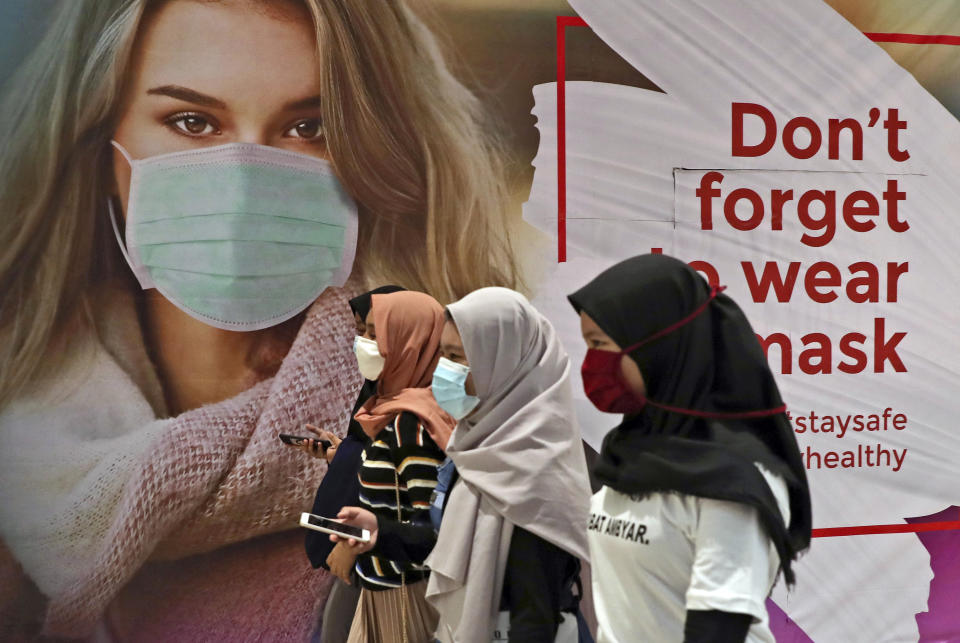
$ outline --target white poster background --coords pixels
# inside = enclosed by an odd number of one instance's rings
[[[810,470],[815,527],[894,523],[960,503],[955,464],[960,456],[960,433],[955,426],[960,404],[960,341],[955,334],[960,318],[956,218],[960,194],[960,123],[882,51],[826,5],[814,0],[786,3],[752,1],[663,3],[652,0],[576,0],[572,3],[597,34],[667,93],[592,83],[566,83],[567,261],[550,272],[535,301],[557,324],[576,364],[584,355],[576,318],[564,297],[607,266],[656,246],[687,261],[711,261],[761,335],[784,331],[794,342],[794,363],[803,335],[816,330],[836,338],[855,330],[873,336],[872,319],[883,317],[888,332],[907,332],[898,350],[909,372],[816,375],[777,375],[790,410],[844,415],[892,408],[909,416],[908,428],[883,434],[797,435],[801,448],[841,451],[876,442],[908,452],[900,472],[885,467]],[[916,641],[915,613],[925,611],[930,578],[929,557],[914,533],[817,539],[797,568],[798,586],[789,597],[780,585],[773,597],[815,641]],[[715,216],[714,231],[701,231],[692,181],[711,168],[723,170],[726,195],[738,181],[762,192],[771,189],[869,189],[880,199],[886,179],[896,177],[908,196],[900,207],[911,228],[898,235],[881,226],[864,234],[838,228],[836,239],[821,248],[799,243],[802,231],[795,216],[784,215],[784,230],[733,231]],[[826,143],[815,158],[800,160],[788,156],[779,142],[770,153],[758,158],[732,157],[730,144],[732,102],[754,102],[770,108],[780,125],[797,116],[810,117],[825,129],[828,118],[856,118],[867,124],[870,108],[896,108],[909,127],[900,134],[900,148],[911,152],[908,162],[896,162],[887,154],[884,130],[866,127],[864,160],[854,162],[842,144],[840,160],[827,159]],[[829,260],[841,268],[861,259],[879,264],[909,261],[909,272],[901,278],[897,302],[855,304],[843,299],[820,305],[799,292],[789,303],[752,303],[739,262],[800,261],[803,267]],[[525,218],[545,231],[557,234],[556,86],[534,88],[541,143]],[[586,439],[596,445],[616,418],[594,412],[578,389],[578,411]],[[746,132],[748,142],[761,139],[755,121]]]

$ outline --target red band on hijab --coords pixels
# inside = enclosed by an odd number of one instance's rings
[[[649,405],[671,412],[696,417],[712,419],[747,419],[765,417],[776,415],[785,412],[787,408],[785,404],[775,408],[750,411],[736,412],[721,412],[717,411],[711,412],[670,406],[656,402],[648,398],[645,398]]]
[[[690,314],[678,321],[631,346],[620,352],[627,354],[637,349],[642,346],[676,330],[690,322],[704,312],[710,303],[718,294],[726,289],[726,286],[717,286],[711,286],[710,294],[706,300]]]
[[[711,419],[748,419],[772,416],[785,412],[787,408],[785,404],[775,408],[736,412],[704,411],[666,405],[643,396],[646,403],[666,411],[696,417]],[[621,351],[624,356],[644,345],[672,332],[689,323],[705,311],[709,305],[726,287],[713,285],[707,299],[691,313],[685,317],[635,344]]]

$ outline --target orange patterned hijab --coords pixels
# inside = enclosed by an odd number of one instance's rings
[[[439,447],[445,449],[456,421],[438,406],[429,388],[434,370],[439,359],[439,342],[445,320],[442,306],[430,296],[419,292],[406,291],[372,296],[372,310],[379,350],[385,361],[377,387],[377,393],[367,401],[355,416],[366,434],[373,438],[401,412],[405,411],[415,414]]]

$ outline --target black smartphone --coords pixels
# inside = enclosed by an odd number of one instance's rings
[[[310,443],[312,441],[318,441],[320,444],[324,452],[332,446],[331,441],[309,437],[297,436],[279,433],[278,436],[280,440],[286,444],[294,446],[299,446]]]

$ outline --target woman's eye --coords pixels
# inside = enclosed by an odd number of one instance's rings
[[[310,119],[304,119],[296,123],[288,130],[284,134],[285,137],[298,138],[306,140],[314,140],[323,137],[323,130],[321,122],[319,118],[312,118]]]
[[[179,132],[189,136],[199,136],[215,134],[219,134],[220,130],[207,118],[203,116],[195,114],[180,114],[167,119],[167,124]]]

